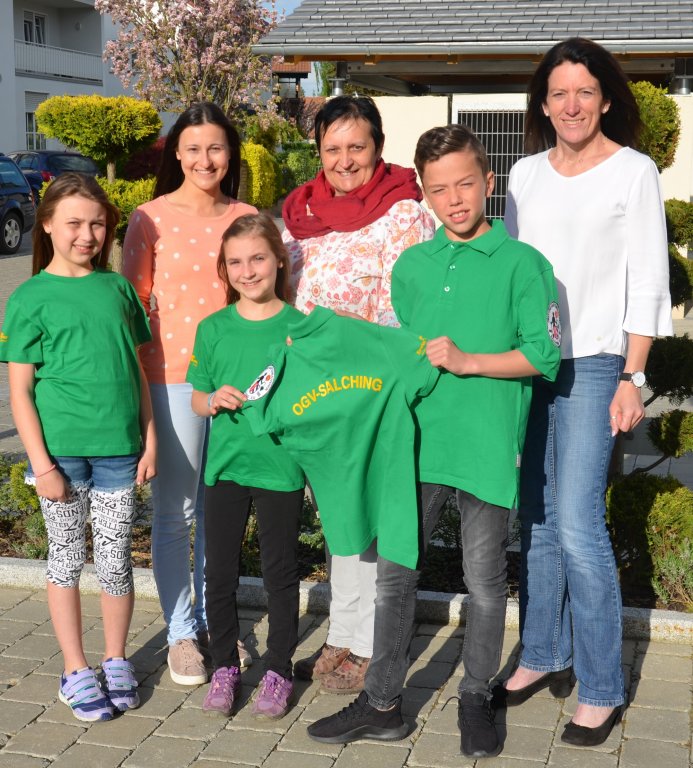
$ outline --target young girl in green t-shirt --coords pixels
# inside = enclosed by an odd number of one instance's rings
[[[125,646],[135,600],[130,552],[132,525],[135,514],[135,486],[155,475],[155,438],[148,391],[138,362],[137,347],[151,338],[148,320],[133,288],[122,276],[105,269],[119,214],[95,180],[80,174],[64,173],[49,186],[38,209],[33,234],[33,277],[14,292],[8,301],[0,344],[0,360],[9,361],[10,400],[15,423],[29,458],[27,482],[35,484],[48,534],[47,592],[49,612],[65,662],[58,695],[81,721],[111,720],[117,710],[123,711],[139,706],[133,665],[125,659]],[[88,512],[92,519],[94,561],[101,589],[105,649],[100,678],[87,662],[83,649],[79,581],[85,558],[85,531]]]
[[[293,691],[292,658],[298,639],[299,581],[297,558],[299,523],[304,493],[304,473],[284,449],[268,436],[254,437],[240,407],[255,394],[249,388],[264,368],[262,381],[272,379],[272,369],[266,365],[269,346],[285,342],[289,325],[304,316],[284,301],[288,293],[288,257],[279,232],[271,218],[263,214],[249,214],[237,218],[223,234],[217,272],[226,289],[228,306],[204,319],[198,327],[187,379],[193,386],[192,408],[199,416],[213,416],[205,470],[205,595],[209,635],[209,650],[215,670],[202,708],[205,712],[229,717],[240,692],[239,627],[236,604],[241,549],[252,501],[257,520],[264,587],[268,594],[268,628],[266,670],[252,708],[255,716],[277,719],[287,713]]]

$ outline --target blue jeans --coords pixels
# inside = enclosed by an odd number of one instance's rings
[[[536,378],[523,457],[520,512],[522,551],[522,572],[520,596],[522,655],[520,665],[531,670],[546,672],[562,670],[572,664],[579,684],[578,702],[611,708],[624,702],[624,689],[621,665],[622,607],[615,560],[605,521],[605,494],[608,468],[613,445],[608,408],[616,389],[624,358],[603,354],[563,361],[554,384]]]
[[[192,385],[186,384],[162,385],[153,383],[150,387],[154,418],[157,434],[157,475],[152,482],[153,505],[152,548],[153,571],[165,620],[168,627],[168,643],[172,644],[181,639],[195,638],[197,632],[207,630],[204,602],[204,488],[202,477],[208,430],[208,419],[196,415],[191,408]],[[190,573],[190,536],[193,522],[195,526],[193,577],[195,604],[193,608]]]
[[[464,577],[470,598],[468,605],[462,659],[465,672],[458,691],[480,693],[490,698],[490,681],[498,671],[503,640],[507,594],[507,571],[506,554],[509,510],[482,501],[469,493],[446,486],[425,483],[420,486],[421,536],[424,551],[447,500],[454,493],[460,510]],[[420,573],[379,557],[377,567],[375,629],[373,657],[365,677],[365,688],[371,705],[386,710],[397,700],[403,688],[409,665],[409,650],[414,626],[417,586]]]
[[[93,488],[94,490],[110,492],[134,488],[139,455],[132,454],[121,456],[105,456],[93,457],[71,456],[51,456],[53,461],[68,483],[73,487]],[[35,477],[30,463],[28,463],[26,478],[27,484],[35,485]]]

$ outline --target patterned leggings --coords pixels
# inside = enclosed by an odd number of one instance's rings
[[[65,502],[53,501],[40,497],[41,508],[47,529],[49,545],[47,579],[55,585],[68,588],[78,585],[86,557],[85,534],[88,511],[91,510],[94,559],[98,579],[102,589],[111,596],[124,596],[133,590],[131,555],[132,525],[136,512],[134,487],[108,492],[80,486],[71,486],[71,497]]]

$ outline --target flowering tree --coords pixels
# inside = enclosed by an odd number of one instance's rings
[[[114,73],[126,87],[133,86],[136,93],[160,110],[179,112],[194,102],[204,100],[213,101],[240,123],[249,109],[268,119],[277,110],[273,99],[267,97],[271,84],[271,62],[251,54],[252,46],[277,24],[274,0],[269,3],[258,0],[95,0],[95,7],[103,14],[109,14],[120,27],[117,39],[107,42],[103,58],[111,60]]]

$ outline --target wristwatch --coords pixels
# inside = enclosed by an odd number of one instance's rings
[[[624,372],[619,375],[619,381],[630,381],[635,387],[640,388],[645,384],[646,380],[644,372],[640,371],[636,371],[634,372]]]

